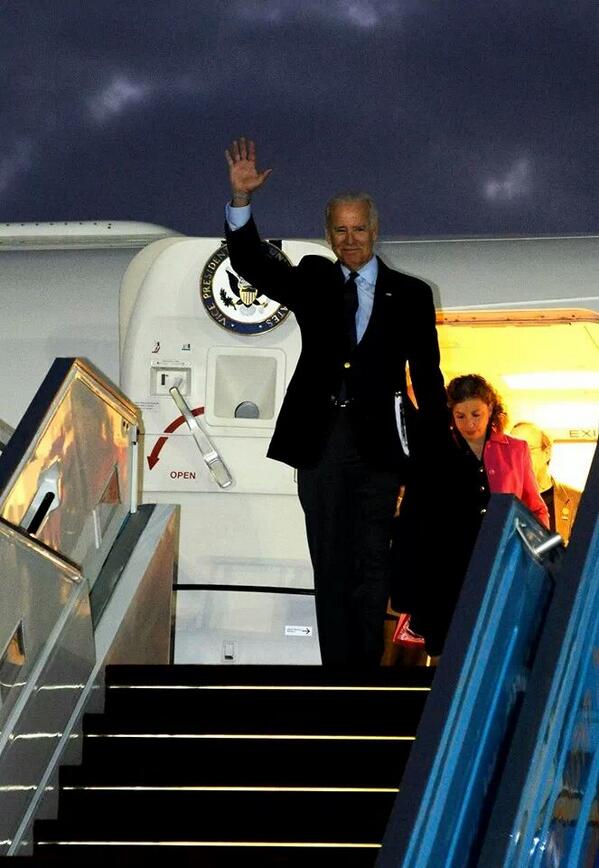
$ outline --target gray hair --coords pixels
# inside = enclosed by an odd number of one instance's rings
[[[347,191],[336,195],[327,202],[325,208],[325,229],[328,235],[330,227],[331,213],[334,207],[341,204],[355,203],[364,202],[368,208],[368,213],[369,227],[378,232],[379,220],[377,207],[372,197],[368,193]]]
[[[539,432],[541,441],[541,449],[544,451],[551,450],[553,443],[552,438],[542,429],[535,423],[526,420],[522,420],[514,424],[511,430],[512,432],[520,426],[526,426],[535,429]]]

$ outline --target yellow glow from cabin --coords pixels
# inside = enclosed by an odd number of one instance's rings
[[[503,378],[511,390],[573,390],[588,389],[599,390],[599,371],[588,371],[572,370],[570,371],[542,371],[526,373],[504,374]]]
[[[529,311],[505,311],[492,313],[452,312],[450,317],[442,317],[438,325],[442,368],[446,381],[465,373],[478,373],[490,381],[500,394],[508,414],[507,431],[519,421],[534,422],[554,440],[550,472],[558,480],[579,489],[584,487],[595,449],[599,426],[599,315],[592,311]]]

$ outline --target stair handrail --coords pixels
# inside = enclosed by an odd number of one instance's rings
[[[78,567],[0,518],[0,597],[3,601],[0,614],[0,855],[9,851],[32,801],[39,798],[39,790],[49,760],[61,738],[95,661],[94,639],[89,606],[89,588]],[[56,698],[55,691],[60,691],[60,702]],[[69,660],[68,672],[64,664]]]
[[[518,868],[542,864],[543,854],[551,854],[552,864],[575,866],[596,864],[599,848],[596,833],[599,771],[599,450],[596,451],[571,537],[560,571],[555,594],[547,616],[525,699],[510,749],[478,864],[480,868],[491,865]]]
[[[398,795],[386,831],[376,868],[462,868],[471,864],[472,854],[478,851],[481,824],[493,794],[494,783],[521,704],[544,617],[554,589],[554,573],[564,548],[546,544],[552,536],[515,496],[498,493],[492,496],[479,534],[433,684],[399,788]]]
[[[522,505],[506,495],[493,495],[480,533],[448,637],[387,830],[376,868],[464,868],[523,868],[552,864],[574,867],[595,863],[599,850],[596,832],[599,773],[599,453],[597,449],[567,549],[540,527]],[[519,587],[522,592],[510,601],[510,592]]]

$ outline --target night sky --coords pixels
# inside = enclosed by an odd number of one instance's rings
[[[1,222],[110,219],[150,221],[193,235],[220,235],[228,186],[223,151],[233,137],[244,134],[256,139],[260,166],[275,169],[255,204],[264,234],[292,237],[321,236],[323,200],[341,189],[368,189],[379,203],[382,235],[408,237],[487,234],[599,233],[598,98],[599,5],[596,0],[226,0],[217,3],[198,0],[0,0],[1,112],[0,143]]]

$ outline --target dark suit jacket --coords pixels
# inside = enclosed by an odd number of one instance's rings
[[[336,411],[330,396],[338,396],[344,375],[353,401],[350,411],[358,448],[363,459],[375,468],[403,470],[406,462],[397,431],[395,415],[395,394],[401,391],[406,409],[406,421],[411,455],[425,440],[427,432],[447,426],[446,396],[439,366],[439,352],[431,288],[422,281],[388,268],[380,259],[372,313],[366,332],[349,357],[342,323],[343,275],[339,264],[320,256],[305,256],[296,267],[267,256],[254,223],[252,219],[248,224],[233,232],[226,227],[229,254],[234,269],[262,293],[290,308],[295,314],[302,335],[302,350],[279,415],[268,456],[296,467],[313,467],[321,456]],[[409,367],[415,395],[419,408],[418,412],[407,396],[406,363]]]

